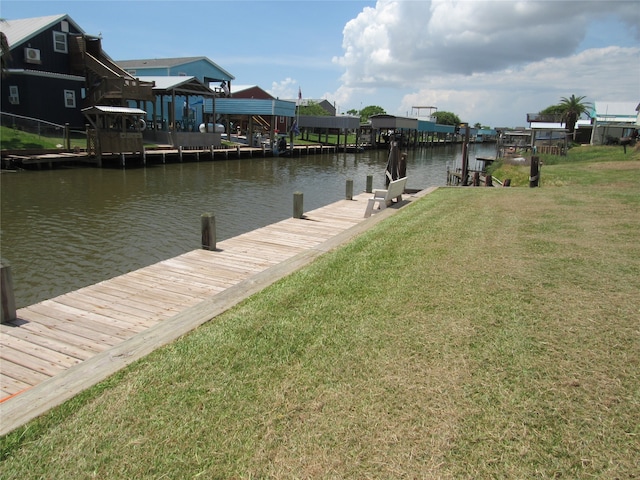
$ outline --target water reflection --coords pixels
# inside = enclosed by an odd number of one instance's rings
[[[298,158],[263,158],[162,165],[130,170],[75,168],[1,174],[1,254],[12,266],[17,307],[22,307],[183,253],[200,247],[200,215],[205,212],[215,213],[218,240],[225,239],[292,216],[293,192],[299,191],[304,193],[304,210],[308,211],[344,198],[346,179],[353,179],[355,192],[365,191],[367,175],[374,175],[374,188],[383,186],[387,152],[380,150],[356,154],[346,153],[303,156]],[[422,188],[446,184],[446,164],[453,166],[460,161],[460,146],[409,150],[408,165],[408,188]],[[494,146],[474,146],[471,156],[492,155]]]

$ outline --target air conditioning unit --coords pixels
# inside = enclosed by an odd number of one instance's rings
[[[25,48],[25,62],[30,63],[39,63],[41,62],[40,51],[39,49],[31,48]]]

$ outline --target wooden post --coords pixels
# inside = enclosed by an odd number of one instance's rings
[[[215,216],[210,213],[205,213],[201,215],[201,228],[202,248],[206,250],[216,250],[216,233]]]
[[[303,216],[303,193],[299,192],[295,192],[293,195],[293,218],[301,219]]]
[[[485,178],[485,186],[490,187],[492,187],[493,186],[492,177],[490,174],[487,174]]]
[[[479,172],[475,171],[477,172],[473,172],[473,175],[472,180],[473,186],[479,186],[480,180],[480,176]]]
[[[366,193],[372,193],[373,189],[372,187],[373,185],[373,175],[367,175],[366,180]]]
[[[183,158],[183,147],[181,146],[178,147],[179,158],[179,162],[181,162],[182,164]]]
[[[469,124],[464,124],[465,131],[464,140],[462,151],[462,169],[461,176],[462,186],[467,186],[468,182],[468,157],[469,131]]]
[[[1,312],[0,323],[6,323],[16,319],[17,317],[11,270],[10,264],[3,260],[0,266],[0,283],[1,305]]]
[[[71,150],[70,131],[69,123],[65,123],[64,133],[65,143],[66,148],[68,151]],[[625,152],[626,154],[626,149]]]
[[[346,199],[348,200],[352,200],[353,198],[353,180],[351,179],[347,179],[346,182]]]
[[[530,188],[538,187],[539,185],[540,172],[539,169],[539,156],[531,156],[531,161],[529,183]]]

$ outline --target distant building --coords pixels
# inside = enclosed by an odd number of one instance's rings
[[[332,103],[325,99],[304,99],[300,100],[294,99],[289,99],[288,101],[296,102],[300,106],[306,106],[312,103],[318,105],[324,109],[329,115],[334,116],[336,115],[336,108]]]
[[[627,136],[634,130],[638,129],[638,107],[640,107],[636,102],[618,102],[596,101],[591,116],[593,127],[590,144],[597,145],[612,143],[617,143],[621,137]]]

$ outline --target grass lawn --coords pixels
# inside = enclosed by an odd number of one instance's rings
[[[442,188],[403,209],[358,238],[272,286],[167,347],[161,349],[44,416],[1,439],[0,478],[505,478],[639,478],[640,472],[640,156],[637,151],[614,161],[583,160],[543,166],[542,188]]]
[[[61,131],[60,137],[40,135],[24,132],[20,130],[2,126],[0,128],[0,148],[4,150],[37,149],[53,149],[64,148],[65,142]],[[71,148],[77,147],[82,149],[86,149],[86,138],[71,138]],[[59,147],[60,144],[64,147]]]

